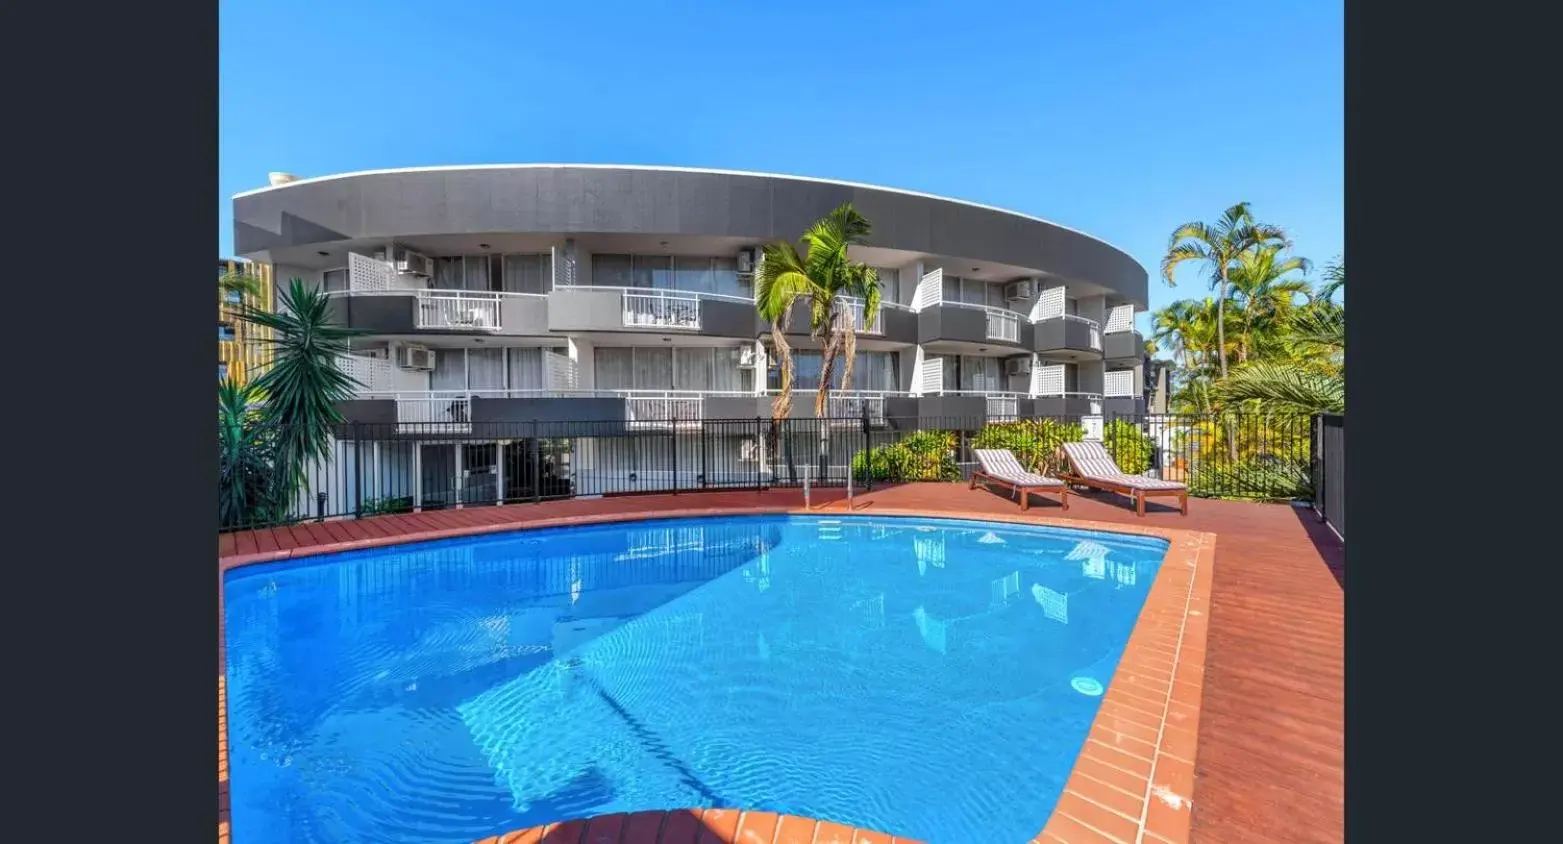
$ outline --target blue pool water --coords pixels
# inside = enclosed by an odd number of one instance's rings
[[[518,827],[611,812],[710,806],[768,810],[832,820],[935,842],[1023,842],[1042,828],[1071,769],[1167,546],[1164,541],[1112,534],[950,520],[743,516],[562,528],[372,550],[232,571],[225,586],[232,820],[235,842],[464,842]]]

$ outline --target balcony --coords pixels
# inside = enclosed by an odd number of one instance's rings
[[[759,325],[753,301],[744,297],[721,294],[664,289],[584,286],[558,286],[549,295],[549,328],[555,331],[630,332],[667,332],[750,339],[757,336]]]
[[[1058,314],[1053,316],[1039,319],[1034,322],[1034,347],[1037,351],[1056,355],[1073,352],[1078,354],[1062,356],[1090,359],[1100,356],[1103,351],[1103,335],[1097,322],[1071,314]]]
[[[1104,357],[1109,360],[1132,360],[1137,362],[1143,359],[1145,355],[1145,346],[1143,336],[1131,328],[1126,330],[1106,334],[1104,340]]]
[[[882,301],[879,309],[875,314],[872,327],[866,327],[865,302],[855,297],[840,297],[844,304],[838,312],[838,326],[843,325],[845,320],[850,319],[854,331],[866,337],[895,343],[914,344],[918,342],[918,315],[905,305]],[[805,300],[795,300],[792,308],[788,336],[807,336],[810,332],[810,304]],[[756,332],[765,333],[769,332],[769,324],[756,320]]]
[[[541,294],[430,289],[371,290],[330,292],[330,312],[336,322],[370,334],[410,334],[424,332],[451,332],[525,336],[548,334],[548,298]]]
[[[918,341],[924,343],[943,341],[987,344],[994,343],[1023,346],[1030,341],[1030,325],[1022,319],[1019,313],[1004,308],[934,299],[923,304],[918,314],[919,322]]]

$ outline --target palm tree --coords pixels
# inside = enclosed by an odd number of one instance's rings
[[[765,246],[757,274],[756,289],[757,309],[761,317],[769,321],[781,371],[780,390],[773,404],[773,422],[778,424],[790,414],[793,362],[785,334],[790,326],[792,305],[798,298],[806,298],[810,306],[810,335],[821,347],[822,366],[815,404],[815,417],[821,420],[828,419],[828,399],[838,358],[847,355],[842,374],[842,389],[849,389],[857,344],[850,314],[844,310],[845,296],[855,296],[864,300],[865,326],[871,326],[880,302],[876,270],[848,257],[850,246],[865,244],[871,231],[871,223],[849,203],[844,203],[810,226],[800,237],[799,247],[783,240]],[[828,465],[828,425],[820,424],[821,472]]]
[[[348,338],[362,332],[337,324],[330,313],[328,295],[322,290],[306,286],[301,279],[293,278],[278,297],[279,308],[274,312],[246,305],[239,313],[242,320],[269,329],[270,337],[264,341],[274,348],[272,365],[253,382],[253,389],[266,397],[257,412],[274,440],[273,465],[280,499],[285,501],[303,485],[309,463],[328,460],[331,455],[332,428],[343,420],[334,403],[349,399],[361,384],[338,368],[338,357],[349,352]]]
[[[1184,263],[1195,262],[1209,264],[1211,269],[1211,286],[1216,287],[1218,347],[1224,351],[1219,361],[1221,378],[1228,376],[1227,346],[1225,335],[1225,305],[1231,273],[1244,253],[1261,246],[1291,246],[1283,229],[1254,221],[1248,202],[1241,202],[1226,210],[1214,225],[1196,221],[1182,224],[1170,236],[1167,251],[1161,262],[1162,278],[1170,286],[1175,286],[1174,273]]]
[[[227,379],[219,384],[218,398],[219,498],[219,527],[228,528],[272,522],[279,517],[272,468],[272,440],[255,407],[257,396],[252,387]]]
[[[1306,275],[1311,269],[1311,261],[1301,257],[1282,257],[1282,249],[1274,245],[1261,245],[1240,254],[1236,265],[1231,268],[1229,280],[1233,299],[1240,306],[1241,332],[1237,348],[1238,362],[1243,363],[1249,359],[1256,324],[1273,323],[1292,310],[1297,295],[1308,291],[1309,287],[1305,280],[1287,277],[1290,273],[1299,271]]]

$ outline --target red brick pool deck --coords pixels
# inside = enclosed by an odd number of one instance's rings
[[[862,515],[943,515],[1079,527],[1162,536],[1172,543],[1080,756],[1050,820],[1033,842],[1338,842],[1344,839],[1343,639],[1344,555],[1341,543],[1306,512],[1286,505],[1190,500],[1188,517],[1153,503],[1142,519],[1122,497],[1102,495],[1072,496],[1068,512],[1038,496],[1025,514],[1003,494],[953,484],[909,484],[858,495],[852,506]],[[229,842],[225,693],[221,641],[221,572],[233,566],[365,547],[522,528],[657,516],[689,516],[747,512],[802,512],[802,495],[794,489],[626,497],[475,508],[310,524],[219,536],[219,842]],[[484,844],[702,844],[708,842],[887,844],[912,840],[810,819],[725,808],[613,815],[558,823],[484,839]],[[846,512],[841,490],[815,490],[815,510]]]

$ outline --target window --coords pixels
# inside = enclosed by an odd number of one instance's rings
[[[502,263],[503,275],[501,290],[505,292],[542,294],[547,292],[548,286],[545,281],[550,265],[549,254],[511,254],[504,256]]]
[[[342,292],[348,290],[349,282],[347,268],[325,270],[322,274],[323,289],[327,292]]]
[[[852,387],[853,391],[895,391],[899,389],[898,370],[898,354],[894,352],[858,352],[855,359]],[[794,350],[794,391],[816,390],[819,385],[823,367],[822,354],[816,350]],[[771,357],[773,364],[767,371],[767,388],[773,390],[780,389],[780,367],[774,364],[775,356],[772,350]],[[844,360],[838,358],[833,375],[833,387],[839,389],[844,371]]]
[[[714,292],[715,277],[712,268],[712,259],[708,257],[685,257],[681,256],[675,259],[675,282],[673,286],[677,289],[698,292]]]
[[[219,382],[225,380],[228,374],[228,369],[226,364],[220,361],[217,366],[217,377]]]
[[[668,256],[652,256],[639,255],[630,257],[632,266],[631,273],[631,286],[639,288],[670,289],[675,287],[674,273],[672,267],[672,258]]]
[[[622,255],[601,254],[592,256],[592,282],[593,286],[626,287],[634,286],[631,279],[631,255]]]
[[[594,361],[596,387],[603,390],[692,391],[737,391],[743,389],[743,382],[736,358],[727,348],[601,347],[596,349]]]
[[[243,293],[235,289],[229,289],[224,292],[223,298],[226,303],[232,305],[236,305],[241,304],[243,297]]]
[[[592,256],[592,286],[675,290],[752,298],[752,275],[740,275],[737,270],[737,259],[731,257],[606,254]]]
[[[220,342],[231,342],[235,340],[235,329],[232,323],[226,322],[218,322],[218,338]]]

